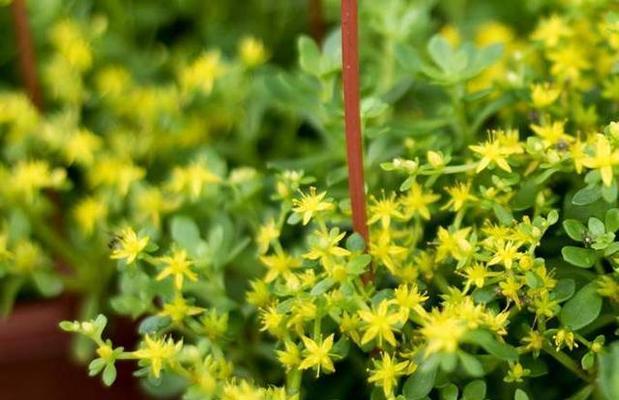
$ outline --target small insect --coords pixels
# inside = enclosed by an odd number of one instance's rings
[[[114,233],[108,233],[111,237],[112,238],[108,241],[107,246],[110,250],[117,250],[122,244],[123,237],[121,235]]]
[[[559,140],[555,145],[556,150],[563,152],[564,151],[568,150],[570,146],[569,147],[569,143],[564,140]]]
[[[583,238],[583,243],[586,248],[590,247],[592,243],[593,245],[593,238],[587,233],[586,232]]]

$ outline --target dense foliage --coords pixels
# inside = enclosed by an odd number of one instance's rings
[[[31,6],[50,38],[41,61],[48,111],[39,112],[19,89],[0,91],[2,161],[0,269],[4,310],[8,313],[18,292],[32,288],[51,297],[66,288],[86,294],[83,321],[63,322],[61,328],[80,334],[79,355],[91,359],[89,373],[112,385],[118,361],[133,360],[146,390],[156,396],[182,395],[187,399],[271,399],[356,398],[389,399],[619,399],[619,346],[616,337],[619,290],[619,216],[617,171],[619,167],[619,7],[606,0],[485,2],[384,0],[360,2],[362,97],[361,106],[367,176],[369,241],[351,231],[344,138],[338,1],[324,1],[326,19],[333,25],[321,44],[303,34],[297,40],[298,63],[290,63],[290,39],[303,29],[290,22],[303,3],[255,0],[243,11],[256,18],[233,18],[236,8],[219,1],[212,9],[193,2],[135,2],[136,10],[124,17],[113,0],[68,7]],[[135,349],[118,348],[104,333],[108,320],[100,311],[134,317],[141,338]],[[218,21],[204,28],[200,21]]]

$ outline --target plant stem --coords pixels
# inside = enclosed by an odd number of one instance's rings
[[[323,16],[323,9],[322,0],[309,0],[309,18],[310,32],[312,37],[317,43],[321,43],[324,37],[325,29],[325,24]]]
[[[364,187],[364,176],[361,129],[360,108],[358,45],[358,0],[342,0],[341,4],[342,32],[342,49],[345,122],[347,155],[349,190],[352,209],[353,228],[358,233],[368,242],[369,235],[366,218],[366,203]],[[373,277],[364,277],[364,283],[373,280]]]
[[[591,378],[583,371],[579,367],[574,360],[572,360],[569,356],[562,352],[557,351],[549,345],[545,344],[542,349],[551,356],[569,370],[580,378],[587,382],[591,382]]]
[[[29,25],[25,0],[13,0],[11,7],[17,45],[20,68],[20,72],[28,95],[35,106],[40,110],[42,109],[42,97],[36,69],[37,62],[31,33]]]

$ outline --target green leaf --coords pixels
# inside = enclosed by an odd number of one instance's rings
[[[355,232],[347,238],[346,243],[345,245],[348,250],[352,252],[360,252],[364,251],[365,247],[365,241],[359,233]]]
[[[619,209],[614,208],[607,211],[605,217],[605,223],[606,231],[609,232],[616,232],[619,228]]]
[[[561,302],[565,301],[572,297],[575,291],[575,281],[572,279],[560,279],[555,287],[551,292],[551,297],[554,301]]]
[[[590,217],[588,221],[588,228],[592,235],[597,236],[601,235],[605,233],[605,226],[603,222],[597,218],[593,217]]]
[[[299,63],[301,68],[306,72],[315,76],[320,76],[321,72],[321,55],[320,50],[314,41],[310,38],[306,36],[301,36],[297,43],[299,54]]]
[[[533,289],[541,288],[544,284],[543,280],[542,279],[539,275],[532,271],[529,271],[525,273],[526,285]]]
[[[576,192],[572,198],[572,203],[575,205],[587,205],[592,203],[599,199],[602,195],[602,193],[599,186],[588,186]]]
[[[443,71],[448,72],[452,71],[453,67],[454,57],[454,52],[451,46],[447,41],[442,35],[434,35],[428,43],[427,48],[430,55],[432,59]]]
[[[98,374],[106,365],[106,361],[104,359],[100,358],[96,358],[89,363],[88,368],[89,372],[89,376],[94,376]]]
[[[518,358],[518,354],[515,348],[505,343],[498,342],[490,332],[478,329],[473,331],[468,332],[464,335],[463,340],[464,341],[471,344],[475,344],[481,347],[489,353],[500,359],[510,361],[516,361]]]
[[[600,354],[599,361],[598,379],[600,390],[607,400],[614,400],[619,399],[619,341],[616,341],[606,347],[606,352]]]
[[[595,354],[589,351],[581,358],[581,365],[584,370],[589,370],[593,368],[595,361]]]
[[[482,363],[473,355],[467,353],[461,350],[458,354],[460,361],[462,367],[467,374],[473,377],[480,377],[484,375],[484,371]]]
[[[589,268],[593,266],[597,260],[596,254],[594,250],[572,246],[566,246],[562,248],[561,252],[564,260],[573,265],[582,268]]]
[[[529,400],[529,396],[524,391],[520,389],[516,389],[514,397],[514,400]]]
[[[168,327],[171,323],[171,319],[166,316],[162,316],[154,315],[146,318],[141,322],[138,328],[138,332],[143,335],[155,333],[159,331]]]
[[[501,224],[506,225],[511,225],[514,219],[513,215],[509,210],[502,206],[498,204],[494,204],[493,206],[493,210],[497,218]]]
[[[467,384],[464,388],[462,400],[484,400],[486,397],[486,389],[487,391],[486,383],[482,380],[475,380]]]
[[[403,70],[410,74],[419,71],[421,64],[419,55],[416,50],[412,47],[408,45],[402,43],[398,43],[395,48],[395,56],[396,60]]]
[[[108,363],[103,371],[102,378],[102,379],[105,385],[107,386],[111,386],[115,380],[117,375],[116,368],[114,364],[113,363],[109,363],[109,365]]]
[[[365,272],[366,268],[370,263],[372,259],[371,255],[366,254],[362,254],[352,258],[347,265],[347,271],[352,274],[357,275],[361,274]]]
[[[318,296],[324,293],[330,289],[334,284],[335,286],[335,281],[332,279],[328,277],[318,282],[312,289],[310,293],[310,295],[314,296]]]
[[[457,400],[458,398],[459,391],[457,386],[453,384],[450,384],[440,390],[440,399],[443,400]]]
[[[43,271],[33,274],[33,278],[35,285],[41,294],[46,297],[50,297],[58,295],[63,289],[63,284],[61,279],[57,276],[50,272]]]
[[[559,318],[563,324],[573,330],[578,330],[588,325],[598,317],[602,307],[602,298],[597,294],[597,282],[591,282],[579,290],[574,297],[567,302],[563,307],[559,315]]]
[[[586,227],[580,221],[572,219],[567,219],[563,221],[563,227],[568,236],[572,239],[576,241],[583,241],[586,231]]]
[[[404,382],[402,393],[407,400],[417,400],[422,399],[428,395],[432,389],[436,380],[437,364],[432,362],[430,365],[422,365]]]
[[[199,229],[194,221],[190,217],[180,215],[172,218],[170,225],[170,231],[173,240],[186,250],[191,253],[198,247],[201,241]]]

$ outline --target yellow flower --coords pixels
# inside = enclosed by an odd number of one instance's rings
[[[498,273],[490,271],[485,265],[479,263],[475,263],[472,265],[468,266],[464,269],[463,274],[466,278],[465,287],[465,292],[472,284],[478,288],[482,288],[485,284],[487,278],[498,275]]]
[[[138,217],[143,220],[148,220],[157,227],[159,227],[161,219],[161,215],[172,211],[177,208],[179,204],[177,200],[171,200],[165,197],[161,190],[157,187],[146,187],[137,192],[135,200],[136,213]]]
[[[531,125],[531,129],[542,139],[545,146],[548,147],[556,144],[560,142],[564,142],[569,143],[575,139],[573,137],[565,133],[564,128],[565,121],[555,121],[551,123],[547,123],[540,125]]]
[[[71,164],[76,163],[88,166],[92,165],[94,160],[95,152],[101,148],[102,144],[100,137],[85,129],[81,129],[70,136],[64,144],[63,149],[68,163]]]
[[[517,362],[518,363],[510,363],[510,368],[507,375],[504,379],[505,382],[522,382],[523,380],[522,378],[527,376],[530,374],[530,370],[524,368],[521,364]]]
[[[280,231],[275,222],[273,218],[269,220],[259,228],[256,238],[259,254],[263,254],[267,252],[270,246],[271,242],[279,238],[280,234]]]
[[[419,314],[423,314],[424,310],[421,304],[426,301],[429,297],[420,293],[416,285],[408,286],[410,285],[399,285],[394,292],[394,302],[399,306],[405,317],[404,320],[407,320],[409,315],[410,311],[414,311]]]
[[[14,274],[23,275],[29,274],[44,267],[47,261],[41,248],[35,243],[28,241],[22,240],[17,242],[12,253],[12,259],[10,263],[8,263],[8,270]]]
[[[442,167],[445,165],[445,161],[444,157],[441,153],[434,151],[429,150],[426,155],[429,163],[433,168],[437,168],[437,169]]]
[[[239,45],[239,50],[238,50],[240,58],[244,65],[251,68],[264,63],[268,57],[266,50],[262,41],[252,37],[244,37],[241,41]]]
[[[82,72],[88,70],[92,64],[92,54],[89,43],[85,39],[80,27],[73,21],[69,20],[63,20],[54,26],[50,34],[51,40],[55,47],[69,63],[73,67],[77,70]]]
[[[507,269],[511,269],[513,262],[517,261],[520,257],[520,253],[518,251],[519,246],[511,242],[501,242],[496,246],[495,251],[494,257],[488,262],[488,265],[492,265],[501,264]]]
[[[215,174],[205,165],[199,162],[196,162],[184,167],[176,167],[172,172],[172,176],[168,183],[168,189],[175,193],[187,193],[191,200],[197,200],[200,196],[207,185],[212,184],[216,184],[221,182],[221,178]]]
[[[302,222],[305,226],[315,214],[321,212],[333,210],[335,206],[330,200],[324,200],[327,192],[323,192],[317,195],[315,187],[310,187],[309,194],[301,193],[301,199],[293,199],[293,212],[302,215]]]
[[[330,357],[330,352],[333,346],[334,334],[332,334],[323,341],[315,341],[305,336],[301,337],[305,347],[303,354],[304,354],[304,358],[299,367],[299,369],[303,370],[315,367],[317,368],[317,377],[319,376],[321,368],[327,372],[333,372],[335,369],[332,361]]]
[[[451,207],[453,211],[457,212],[457,211],[461,210],[468,201],[476,201],[478,197],[476,197],[470,193],[471,187],[471,182],[464,183],[460,182],[450,187],[446,188],[447,193],[451,196],[450,200],[441,208],[443,209],[447,209]]]
[[[607,137],[601,134],[596,134],[595,152],[595,156],[591,156],[584,159],[582,162],[585,167],[592,169],[599,169],[603,184],[609,187],[613,181],[613,167],[619,164],[619,150],[615,150],[613,151]]]
[[[186,317],[197,315],[203,312],[205,310],[202,308],[189,305],[186,301],[182,296],[177,294],[172,302],[164,304],[162,310],[159,315],[171,317],[170,318],[174,324],[180,324]]]
[[[508,172],[511,172],[511,168],[507,161],[509,154],[501,145],[501,143],[495,137],[491,137],[489,140],[482,144],[469,146],[469,148],[482,157],[476,169],[476,172],[480,172],[491,165],[495,165]]]
[[[416,182],[414,182],[404,197],[401,198],[401,202],[403,207],[404,213],[408,219],[418,215],[427,220],[430,220],[430,214],[428,206],[440,199],[440,195],[435,194],[430,190],[424,192],[421,185]]]
[[[9,182],[5,183],[8,187],[9,192],[24,196],[28,202],[31,202],[38,191],[42,189],[53,188],[59,188],[64,182],[66,177],[66,173],[64,169],[58,168],[52,170],[47,162],[48,161],[39,160],[35,161],[21,161],[13,167]]]
[[[404,215],[399,211],[400,206],[396,199],[396,195],[393,191],[387,199],[384,194],[381,200],[377,199],[373,196],[370,197],[370,204],[368,208],[369,214],[370,216],[367,223],[370,225],[380,221],[383,228],[387,228],[390,226],[391,218],[402,219]]]
[[[279,312],[275,306],[271,306],[266,309],[261,309],[261,319],[262,325],[260,329],[262,331],[267,331],[274,336],[277,337],[283,336],[286,333],[283,325],[284,319],[284,315],[280,312]]]
[[[521,301],[520,303],[519,293],[521,286],[522,288],[522,283],[516,280],[516,279],[513,275],[509,275],[507,278],[499,283],[499,287],[501,290],[501,294],[511,300],[515,302],[518,307],[520,307]]]
[[[468,227],[451,232],[440,226],[437,234],[438,244],[436,258],[437,261],[441,261],[450,256],[459,261],[468,257],[473,249],[472,244],[467,240],[471,227]]]
[[[302,262],[297,258],[290,256],[277,248],[275,254],[260,257],[260,261],[268,268],[268,272],[264,278],[265,282],[269,283],[281,276],[287,279],[292,275],[292,270],[300,267]]]
[[[334,257],[344,257],[352,254],[346,249],[338,246],[339,242],[343,239],[346,233],[342,232],[340,233],[339,228],[333,228],[329,231],[321,229],[314,232],[314,233],[310,238],[310,250],[302,257],[312,260],[320,260],[321,264],[327,269],[330,269],[334,263]]]
[[[573,332],[567,329],[559,329],[553,337],[556,348],[556,351],[560,351],[563,346],[566,346],[570,351],[578,347],[578,343],[575,340],[575,336]]]
[[[397,270],[400,263],[406,256],[407,252],[407,249],[394,243],[389,230],[382,230],[376,234],[373,234],[370,238],[369,250],[368,251],[373,258],[379,261],[393,273]]]
[[[382,346],[383,339],[393,346],[396,346],[396,340],[393,331],[398,329],[396,327],[400,322],[400,314],[390,312],[389,308],[390,302],[384,299],[378,306],[377,308],[370,311],[366,310],[361,310],[358,312],[359,316],[365,323],[365,332],[360,343],[365,344],[376,338],[378,339],[378,344],[381,348]]]
[[[540,109],[545,108],[549,106],[555,102],[561,93],[561,89],[554,86],[547,82],[533,85],[531,89],[531,95],[533,106]]]
[[[580,83],[581,72],[588,69],[592,66],[589,61],[590,57],[588,57],[583,47],[577,45],[573,43],[566,46],[561,46],[549,52],[548,57],[552,64],[551,69],[551,73],[560,79],[573,82],[577,87]]]
[[[96,225],[102,223],[107,218],[108,212],[107,204],[100,199],[92,197],[88,197],[83,199],[77,204],[73,210],[73,215],[78,225],[83,232],[88,235],[92,234]]]
[[[162,368],[166,365],[172,365],[176,362],[175,357],[182,348],[182,340],[175,344],[172,338],[167,339],[163,338],[153,339],[150,335],[146,334],[141,344],[140,349],[132,353],[134,357],[145,362],[150,365],[150,370],[155,378],[159,378]]]
[[[426,355],[428,355],[439,352],[443,352],[454,353],[458,348],[459,340],[466,332],[466,325],[464,321],[449,313],[440,311],[435,309],[430,313],[426,313],[420,332],[427,342]]]
[[[115,187],[119,195],[124,196],[128,193],[131,186],[134,182],[138,181],[144,177],[146,173],[144,169],[133,164],[133,162],[120,159],[119,158],[106,156],[96,160],[94,164],[88,173],[90,183],[94,188],[102,185]]]
[[[146,247],[149,241],[149,236],[139,237],[131,227],[124,229],[118,236],[118,243],[113,250],[111,256],[112,259],[116,259],[125,260],[127,264],[132,264],[135,260]]]
[[[555,15],[553,15],[541,21],[531,36],[533,40],[543,42],[548,47],[554,47],[559,43],[561,39],[572,35],[572,31],[567,22],[562,17]]]
[[[179,74],[179,79],[181,87],[185,91],[201,90],[204,94],[210,94],[213,88],[215,81],[224,73],[225,69],[221,61],[221,56],[219,51],[210,51],[201,55],[190,64],[181,70]]]
[[[523,343],[525,343],[525,350],[531,352],[538,353],[542,349],[545,339],[543,335],[538,331],[534,330],[530,330],[528,334],[522,340]]]
[[[409,365],[409,361],[397,362],[397,359],[393,358],[387,353],[383,353],[381,359],[382,360],[373,360],[374,368],[370,372],[368,380],[371,383],[375,383],[379,386],[383,387],[384,394],[388,398],[393,395],[394,386],[397,384],[398,377],[405,374]]]
[[[301,362],[301,353],[297,345],[293,342],[289,340],[284,341],[285,350],[276,350],[277,357],[281,364],[285,367],[286,371],[289,371],[297,368]]]
[[[196,273],[191,270],[192,261],[187,258],[187,252],[183,249],[175,249],[171,256],[162,257],[160,260],[164,265],[164,269],[157,275],[156,279],[160,281],[170,276],[174,276],[174,283],[177,290],[182,289],[183,283],[185,277],[194,282],[198,279]]]

